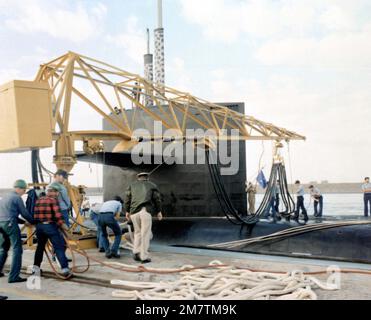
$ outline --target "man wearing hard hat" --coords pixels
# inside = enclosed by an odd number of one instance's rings
[[[17,283],[26,281],[26,279],[20,277],[20,273],[22,264],[22,256],[23,252],[22,245],[21,232],[18,225],[20,221],[19,216],[20,215],[27,221],[30,223],[34,223],[34,219],[27,210],[21,197],[24,195],[27,189],[27,183],[23,180],[18,180],[13,184],[14,191],[4,196],[0,201],[0,277],[4,277],[3,269],[8,256],[8,252],[11,246],[12,247],[13,253],[11,268],[8,279],[8,283]]]
[[[62,274],[66,277],[70,276],[70,270],[68,266],[68,260],[65,253],[66,249],[66,243],[61,233],[61,229],[68,230],[68,228],[63,218],[60,208],[58,198],[61,188],[59,183],[52,183],[47,188],[47,194],[36,201],[34,213],[34,217],[36,224],[37,247],[35,253],[33,271],[34,274],[39,275],[45,247],[48,241],[52,243],[54,251],[60,264],[62,270]]]

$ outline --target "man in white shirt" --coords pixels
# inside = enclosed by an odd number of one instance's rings
[[[317,217],[322,217],[323,211],[323,197],[319,189],[312,185],[309,187],[311,198],[313,199],[314,203],[314,216]],[[319,206],[319,211],[318,208],[318,204]]]
[[[305,193],[304,188],[301,184],[300,181],[296,181],[295,183],[296,189],[296,194],[297,198],[296,209],[295,214],[293,220],[297,222],[298,222],[299,218],[299,212],[301,208],[301,211],[304,216],[304,221],[306,222],[309,220],[308,217],[306,209],[304,205],[304,195]]]
[[[112,200],[104,202],[99,210],[99,214],[98,221],[101,231],[101,238],[100,240],[105,250],[105,254],[107,258],[120,258],[119,249],[121,241],[122,233],[120,226],[117,219],[122,211],[122,207],[123,201],[121,197],[115,196]],[[107,226],[114,232],[115,239],[111,247],[108,238]]]

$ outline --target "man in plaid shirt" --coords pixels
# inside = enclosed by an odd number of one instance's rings
[[[43,259],[43,255],[48,239],[52,243],[54,250],[62,269],[62,273],[65,277],[70,275],[70,270],[68,266],[68,260],[65,253],[66,247],[65,241],[60,231],[60,228],[67,230],[68,228],[65,224],[59,205],[58,196],[60,189],[59,185],[53,182],[48,188],[46,196],[41,198],[36,201],[34,212],[34,219],[36,223],[36,234],[38,241],[34,259],[33,273],[40,275],[40,267]]]

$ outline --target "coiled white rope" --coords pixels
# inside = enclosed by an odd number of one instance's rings
[[[173,281],[145,282],[112,280],[110,284],[122,286],[122,290],[117,290],[112,292],[112,296],[118,298],[136,300],[211,300],[310,300],[316,300],[317,296],[312,288],[319,288],[323,290],[338,290],[336,286],[322,282],[312,276],[305,275],[300,271],[295,271],[282,274],[263,272],[255,272],[243,269],[237,269],[231,266],[209,270],[203,269],[181,272],[178,279]],[[213,261],[209,265],[223,265],[218,261]]]

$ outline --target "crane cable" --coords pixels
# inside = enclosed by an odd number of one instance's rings
[[[287,141],[287,146],[289,163],[290,171],[290,179],[291,187],[291,191],[292,195],[294,193],[293,190],[293,180],[292,167],[291,156],[290,147],[290,143],[291,142]]]

